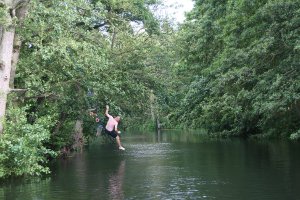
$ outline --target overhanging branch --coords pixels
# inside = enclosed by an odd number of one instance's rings
[[[9,92],[24,92],[28,91],[28,89],[9,89]]]

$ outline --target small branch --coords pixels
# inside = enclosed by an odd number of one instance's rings
[[[45,98],[58,97],[57,95],[53,94],[44,94],[40,95],[28,97],[25,97],[25,99],[34,99]]]
[[[24,92],[28,91],[28,89],[9,89],[9,92]]]
[[[104,23],[99,23],[93,26],[94,29],[97,29],[102,27],[108,24],[106,23],[108,22],[102,22]]]

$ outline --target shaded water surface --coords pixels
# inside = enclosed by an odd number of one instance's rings
[[[152,133],[134,135],[128,134],[123,136],[123,143],[126,148],[125,152],[119,151],[114,144],[104,144],[98,137],[85,151],[67,159],[57,161],[51,165],[52,175],[44,178],[30,181],[20,180],[9,180],[0,184],[0,199],[37,199],[41,200],[52,199],[139,199],[198,199],[243,200],[295,200],[300,198],[300,143],[294,143],[274,141],[262,142],[233,139],[219,140],[208,139],[196,133],[181,133],[169,131],[158,134]]]

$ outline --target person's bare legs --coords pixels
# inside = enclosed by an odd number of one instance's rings
[[[121,146],[121,144],[120,137],[118,136],[116,136],[116,140],[119,147]]]
[[[116,136],[116,140],[119,147],[119,149],[124,150],[126,149],[124,147],[123,148],[121,144],[120,137],[118,136]]]

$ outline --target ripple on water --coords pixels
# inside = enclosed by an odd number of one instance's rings
[[[179,177],[177,178],[173,178],[167,188],[164,189],[166,190],[159,195],[164,196],[168,195],[168,198],[173,199],[186,199],[184,198],[193,199],[214,199],[216,198],[210,195],[206,193],[208,192],[200,185],[206,186],[204,185],[221,184],[226,184],[223,182],[202,180],[201,178],[187,177]]]
[[[162,157],[166,157],[171,154],[172,154],[176,151],[179,151],[171,148],[171,144],[169,143],[159,143],[155,144],[133,144],[129,146],[130,150],[129,155],[135,158],[143,158]]]

